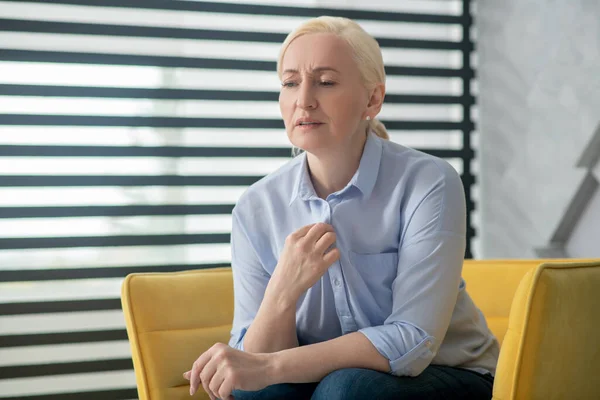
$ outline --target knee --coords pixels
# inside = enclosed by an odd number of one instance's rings
[[[255,397],[255,393],[254,392],[250,392],[239,390],[233,390],[231,394],[233,397],[234,395],[235,400],[250,400],[254,398]]]
[[[232,394],[236,400],[276,400],[280,399],[293,400],[303,400],[309,398],[313,391],[316,384],[315,383],[303,384],[296,384],[282,383],[278,384],[272,385],[257,391],[252,391],[234,390]]]
[[[312,398],[312,400],[320,400],[363,399],[362,395],[357,384],[360,380],[360,376],[364,370],[359,368],[348,368],[334,371],[323,378],[316,388]]]

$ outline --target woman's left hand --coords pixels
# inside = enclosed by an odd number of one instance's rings
[[[269,380],[272,374],[272,353],[249,353],[234,349],[222,343],[216,343],[195,361],[191,370],[184,373],[184,378],[190,380],[190,395],[194,394],[201,384],[212,400],[219,398],[224,400],[233,398],[230,393],[235,389],[251,391],[256,391],[264,388],[272,384]]]

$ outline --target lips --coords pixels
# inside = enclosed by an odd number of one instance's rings
[[[319,125],[323,124],[323,123],[315,119],[310,118],[306,117],[301,117],[303,118],[298,118],[296,121],[295,126],[312,126]]]

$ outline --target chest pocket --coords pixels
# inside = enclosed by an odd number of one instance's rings
[[[394,275],[397,268],[398,256],[398,251],[382,253],[374,253],[366,254],[349,251],[350,260],[354,267],[358,269],[368,269],[372,270],[377,269],[377,270],[384,269],[394,269]]]
[[[392,299],[392,284],[397,274],[398,262],[398,252],[363,254],[350,251],[348,253],[351,264],[361,277],[371,295],[383,312],[391,311]]]

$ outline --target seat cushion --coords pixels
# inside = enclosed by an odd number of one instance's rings
[[[462,275],[466,283],[466,289],[476,305],[482,312],[486,318],[489,328],[501,345],[508,326],[508,318],[513,297],[521,280],[526,273],[540,264],[540,260],[464,260]]]

